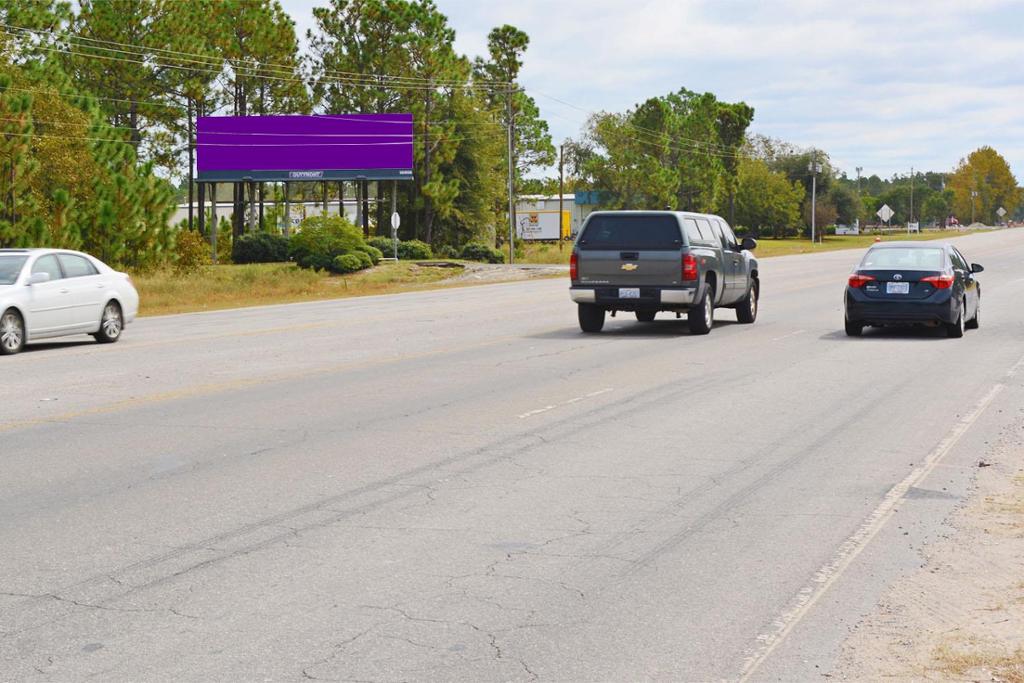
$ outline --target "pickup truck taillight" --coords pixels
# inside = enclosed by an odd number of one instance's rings
[[[574,281],[578,279],[578,263],[579,259],[577,251],[573,251],[570,258],[570,278]]]
[[[691,254],[684,254],[682,258],[682,281],[694,281],[698,280],[698,268],[696,258]]]
[[[951,274],[944,274],[937,276],[929,276],[920,279],[920,282],[930,284],[937,289],[947,289],[951,288],[954,282],[954,276]]]

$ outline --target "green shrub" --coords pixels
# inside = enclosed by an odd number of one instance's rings
[[[232,254],[232,261],[237,264],[283,262],[288,260],[289,239],[281,235],[265,233],[253,233],[240,236],[233,245]]]
[[[382,236],[374,236],[366,240],[367,244],[377,249],[384,254],[392,255],[394,249],[393,244],[393,240],[390,238]]]
[[[367,266],[363,266],[363,262],[358,256],[359,252],[354,252],[337,256],[332,260],[331,270],[336,273],[342,274],[351,273],[361,270]]]
[[[336,258],[342,255],[347,255],[365,245],[361,230],[343,218],[332,216],[313,216],[302,221],[299,232],[289,240],[289,254],[300,267],[318,270],[330,270],[334,267]]]
[[[362,268],[369,268],[374,265],[372,259],[370,255],[364,251],[360,250],[355,250],[350,254],[357,257],[362,265]]]
[[[446,244],[441,246],[437,251],[437,255],[444,258],[459,258],[459,251],[455,247]]]
[[[184,229],[177,233],[175,243],[175,270],[180,273],[190,273],[196,271],[202,266],[210,263],[210,247],[198,231]]]
[[[359,248],[357,251],[367,254],[371,261],[371,265],[377,265],[383,256],[382,252],[378,249],[368,244]]]
[[[398,248],[398,255],[400,260],[413,260],[428,259],[432,258],[432,252],[429,245],[419,240],[400,241]]]
[[[462,259],[492,263],[504,263],[505,259],[504,254],[498,250],[488,245],[480,243],[467,243],[462,249],[460,255]]]

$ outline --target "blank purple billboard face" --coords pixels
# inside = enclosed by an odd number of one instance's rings
[[[413,164],[413,116],[403,114],[361,114],[302,116],[202,117],[197,118],[197,163],[200,180],[263,180],[278,179],[311,180],[352,177],[411,179]]]

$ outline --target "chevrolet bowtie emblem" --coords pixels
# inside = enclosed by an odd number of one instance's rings
[[[622,270],[629,271],[633,271],[637,269],[638,267],[639,266],[633,263],[624,263],[621,267]]]

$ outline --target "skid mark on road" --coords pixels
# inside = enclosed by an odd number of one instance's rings
[[[570,399],[557,404],[550,405],[523,413],[517,416],[520,419],[524,419],[553,410],[557,408],[571,405],[587,399],[596,397],[613,391],[613,388],[606,388]]]
[[[889,490],[880,503],[849,538],[841,544],[830,562],[819,569],[808,584],[798,592],[793,604],[773,621],[773,629],[758,636],[759,646],[745,662],[739,679],[741,683],[748,681],[852,564],[861,553],[886,525],[895,509],[910,489],[923,481],[937,466],[985,412],[995,399],[1006,387],[1006,381],[1014,377],[1024,365],[1022,356],[1007,373],[1002,381],[993,386],[964,417],[959,420],[916,469]]]

